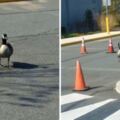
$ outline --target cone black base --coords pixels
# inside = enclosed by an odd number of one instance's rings
[[[86,87],[86,88],[79,90],[77,90],[73,89],[74,92],[86,91],[90,89],[90,87]]]

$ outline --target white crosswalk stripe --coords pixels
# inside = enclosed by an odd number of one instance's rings
[[[120,110],[118,110],[118,111],[114,113],[103,120],[118,120],[119,117],[120,119]]]
[[[108,104],[111,103],[117,100],[118,99],[114,99],[110,98],[111,99],[101,100],[97,102],[93,103],[92,103],[88,105],[81,106],[81,107],[70,109],[66,111],[61,112],[61,120],[74,120],[78,118],[84,116],[82,115],[86,115],[91,112],[106,105],[110,105]],[[76,93],[71,93],[73,94],[69,94],[67,95],[61,96],[61,106],[63,106],[67,104],[72,104],[74,102],[79,102],[83,100],[89,100],[93,101],[91,100],[95,98],[92,96],[85,95]],[[120,112],[118,109],[118,111],[109,116],[109,114],[107,118],[104,119],[107,120],[115,120],[120,116]]]
[[[81,94],[74,93],[66,95],[65,95],[61,97],[61,105],[68,104],[69,103],[78,101],[90,98],[94,97],[92,96],[85,95]],[[74,98],[74,99],[73,100],[73,98]]]

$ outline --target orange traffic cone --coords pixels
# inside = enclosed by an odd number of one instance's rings
[[[77,91],[82,91],[88,89],[88,86],[87,88],[84,80],[84,78],[83,73],[81,67],[81,66],[78,60],[76,62],[76,72],[75,85],[74,90]]]
[[[114,53],[115,52],[113,47],[112,40],[110,37],[108,48],[108,53]]]
[[[84,42],[84,38],[83,37],[82,42],[80,49],[80,53],[83,54],[87,53],[86,47]]]

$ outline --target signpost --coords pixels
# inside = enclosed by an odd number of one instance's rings
[[[111,6],[111,0],[103,0],[103,6],[107,6],[105,5]]]
[[[108,10],[108,6],[111,6],[111,0],[103,0],[103,6],[106,6],[106,32],[109,33],[110,32],[109,25],[109,21]]]

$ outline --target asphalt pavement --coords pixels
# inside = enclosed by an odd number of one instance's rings
[[[101,120],[105,119],[110,120],[116,120],[116,119],[120,114],[119,110],[120,108],[119,106],[120,94],[116,92],[115,88],[116,84],[120,79],[120,73],[119,75],[120,69],[120,61],[117,56],[117,53],[113,53],[112,54],[108,53],[107,52],[109,42],[107,37],[107,39],[102,39],[99,41],[97,41],[85,43],[87,48],[88,54],[80,54],[80,44],[73,45],[64,47],[62,47],[62,62],[61,66],[62,74],[61,79],[62,77],[61,84],[62,88],[61,89],[61,111],[62,111],[61,115],[61,119],[63,120],[67,119],[72,120],[74,119],[79,120],[87,120],[85,119],[94,120]],[[86,91],[79,91],[77,92],[73,91],[74,89],[76,60],[79,60],[82,67],[83,72],[86,84],[90,89]],[[117,44],[120,39],[119,35],[118,37],[113,37],[112,40],[114,48],[116,52],[118,51],[118,48]]]
[[[12,57],[11,56],[10,68],[4,67],[0,67],[0,119],[3,120],[55,120],[59,119],[59,60],[59,52],[58,48],[59,44],[58,31],[58,1],[54,0],[41,0],[35,1],[6,3],[0,4],[0,33],[8,33],[8,41],[13,45],[14,49],[14,53]],[[6,59],[2,59],[2,64],[6,65],[7,61]]]
[[[13,2],[9,3],[1,3],[0,6],[0,33],[7,32],[10,37],[15,36],[32,35],[40,34],[45,33],[52,32],[56,31],[58,34],[59,13],[59,1],[57,0],[34,0],[30,1]]]

